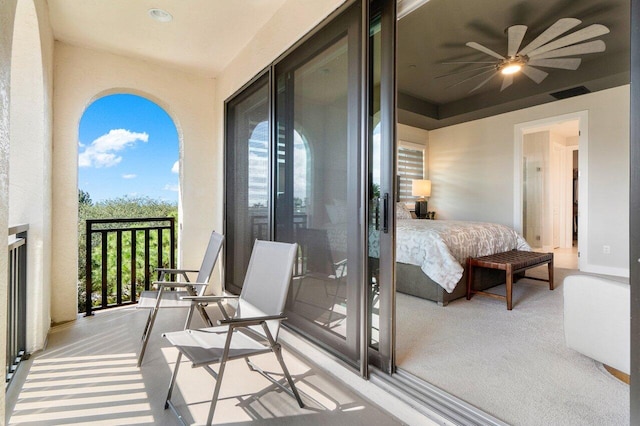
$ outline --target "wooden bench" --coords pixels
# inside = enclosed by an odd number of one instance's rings
[[[507,309],[512,311],[512,291],[514,274],[526,271],[528,269],[542,265],[548,264],[548,280],[538,278],[528,277],[530,279],[534,279],[548,282],[550,291],[554,289],[553,278],[553,253],[540,253],[536,252],[512,250],[511,251],[480,257],[468,259],[467,300],[469,300],[473,294],[479,294],[504,300],[505,296],[495,294],[481,291],[474,291],[473,286],[474,268],[479,267],[493,269],[504,270],[506,274],[506,295]]]

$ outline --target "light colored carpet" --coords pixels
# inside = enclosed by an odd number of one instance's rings
[[[564,342],[562,281],[567,274],[579,273],[574,270],[555,268],[555,291],[550,291],[546,282],[522,279],[515,284],[513,294],[514,306],[512,311],[507,311],[506,302],[476,295],[469,302],[465,298],[454,301],[446,307],[405,294],[397,294],[397,366],[433,384],[513,425],[616,425],[629,425],[629,387],[608,374],[600,363],[566,347]],[[546,277],[546,266],[527,271],[527,275]],[[504,295],[505,285],[490,290]]]

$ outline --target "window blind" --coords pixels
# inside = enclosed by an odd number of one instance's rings
[[[412,195],[411,186],[412,179],[423,179],[424,175],[424,151],[422,150],[399,146],[397,154],[397,159],[398,187],[399,201],[412,201],[416,198]]]

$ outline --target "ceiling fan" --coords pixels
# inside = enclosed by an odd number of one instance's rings
[[[469,93],[476,91],[498,75],[503,75],[503,81],[500,91],[504,90],[512,84],[516,74],[520,72],[538,84],[542,82],[549,74],[537,67],[573,70],[577,70],[582,60],[573,56],[601,52],[607,48],[603,40],[598,40],[582,43],[585,41],[609,33],[609,29],[605,26],[600,24],[594,24],[562,37],[557,38],[582,23],[579,19],[571,18],[561,18],[523,48],[520,47],[527,31],[528,27],[524,25],[514,25],[507,28],[508,42],[507,54],[504,56],[476,42],[467,42],[467,46],[495,58],[493,61],[477,62],[448,62],[444,64],[490,64],[481,67],[459,71],[454,74],[476,71],[480,72],[448,87],[456,86],[465,82],[490,73],[490,75],[474,87]],[[453,74],[448,74],[438,77],[445,77]]]

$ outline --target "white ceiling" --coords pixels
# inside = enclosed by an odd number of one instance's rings
[[[287,0],[79,0],[48,0],[51,23],[56,40],[76,46],[104,51],[120,55],[150,60],[209,77],[215,77],[255,35],[260,29]],[[174,17],[170,23],[158,23],[147,14],[150,8],[159,8],[167,11]]]

